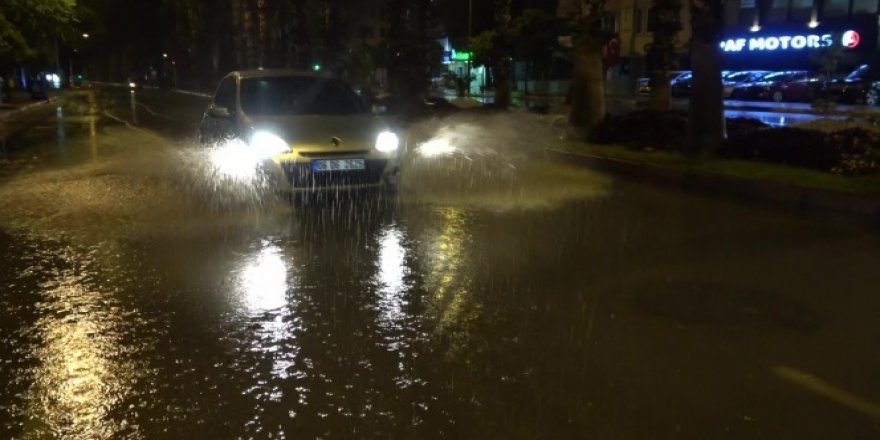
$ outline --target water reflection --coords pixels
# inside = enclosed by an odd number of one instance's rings
[[[288,264],[285,260],[283,251],[278,244],[271,241],[263,241],[254,255],[250,255],[237,275],[244,320],[255,324],[254,330],[258,339],[252,349],[272,359],[271,376],[282,379],[288,377],[298,351],[294,338],[292,324],[285,319],[289,315],[293,306],[288,299]],[[279,398],[278,390],[270,390],[268,394],[271,399]]]
[[[59,282],[51,284],[45,296],[46,313],[33,327],[42,333],[42,344],[37,355],[42,364],[34,375],[34,383],[27,395],[27,411],[30,421],[24,424],[23,438],[49,438],[84,439],[111,438],[119,434],[124,427],[112,419],[114,407],[122,401],[130,391],[131,384],[143,371],[123,361],[124,347],[120,346],[117,327],[123,320],[121,308],[110,301],[104,293],[91,289],[82,283],[79,276],[65,274]]]
[[[253,314],[280,309],[286,304],[286,295],[288,287],[287,276],[287,266],[282,256],[282,251],[276,244],[264,244],[258,253],[250,258],[246,263],[240,274],[240,287],[244,305],[248,312]]]
[[[405,271],[405,251],[402,245],[402,232],[395,226],[390,226],[379,238],[380,249],[378,282],[380,286],[379,292],[380,322],[386,327],[395,327],[404,316],[403,309],[405,301],[402,296],[405,289],[404,275]]]
[[[790,113],[770,112],[747,110],[725,110],[725,116],[729,118],[747,118],[756,119],[764,123],[774,127],[783,127],[796,125],[822,119],[828,119],[841,120],[846,117],[835,115],[821,115],[805,113]]]
[[[426,251],[427,255],[433,255],[426,284],[430,297],[429,309],[437,321],[437,332],[449,334],[456,341],[456,334],[466,339],[466,328],[469,322],[476,320],[482,314],[479,306],[472,304],[473,299],[470,290],[473,284],[472,271],[466,269],[470,263],[465,247],[471,238],[469,231],[471,227],[467,211],[456,207],[449,207],[437,210],[442,223],[439,233]],[[451,348],[455,351],[457,343]]]

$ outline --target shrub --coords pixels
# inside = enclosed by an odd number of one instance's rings
[[[607,115],[593,131],[589,137],[590,141],[603,144],[616,144],[639,150],[650,149],[679,150],[684,143],[687,127],[686,114],[674,112],[637,111],[620,115]]]
[[[726,156],[747,160],[754,160],[798,166],[845,174],[869,174],[877,171],[877,161],[872,148],[879,140],[875,132],[857,128],[827,132],[812,129],[782,127],[760,129],[738,136],[730,137],[721,153]]]

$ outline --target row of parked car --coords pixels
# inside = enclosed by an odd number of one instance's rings
[[[725,98],[740,100],[752,100],[808,102],[821,97],[827,97],[842,103],[874,105],[880,104],[880,71],[875,67],[865,64],[842,78],[828,80],[823,74],[804,70],[771,71],[763,70],[729,71],[722,72],[723,89]],[[691,71],[674,71],[669,73],[671,90],[674,97],[689,97],[693,77]],[[643,94],[650,93],[649,80],[642,77],[639,81],[639,92]]]

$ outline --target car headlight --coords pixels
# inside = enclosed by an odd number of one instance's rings
[[[384,152],[391,152],[397,150],[399,146],[399,139],[397,135],[389,131],[385,131],[378,135],[375,147],[378,150]]]
[[[289,151],[289,146],[282,138],[268,131],[256,131],[251,137],[249,144],[253,152],[258,159],[267,159],[279,154]]]

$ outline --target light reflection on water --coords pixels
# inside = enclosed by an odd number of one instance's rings
[[[30,418],[22,433],[24,438],[54,438],[77,439],[112,438],[126,427],[109,419],[115,408],[131,390],[131,385],[144,370],[135,367],[124,360],[124,349],[121,345],[117,327],[124,319],[119,305],[113,303],[107,293],[99,291],[82,282],[83,277],[70,271],[61,273],[60,279],[47,283],[45,295],[46,314],[37,321],[34,327],[42,334],[42,342],[35,355],[42,361],[34,376],[34,382],[27,394],[26,410]]]
[[[255,253],[247,257],[242,268],[237,275],[238,293],[241,299],[246,320],[257,322],[256,331],[261,339],[259,346],[254,348],[272,358],[272,376],[282,379],[288,377],[290,368],[294,363],[297,347],[289,347],[285,350],[281,350],[282,341],[293,339],[292,330],[285,320],[295,305],[289,302],[288,265],[283,252],[278,244],[267,240],[262,242]],[[277,391],[272,393],[277,399]]]
[[[398,323],[404,316],[403,308],[405,301],[402,296],[405,288],[404,276],[405,266],[405,251],[402,245],[402,232],[394,226],[389,226],[380,236],[379,270],[378,279],[380,296],[379,301],[381,324],[387,328],[397,327]]]
[[[253,314],[276,310],[286,305],[286,296],[288,287],[287,274],[287,266],[283,258],[281,249],[276,244],[264,244],[262,248],[246,262],[239,276],[239,286],[244,304],[248,312]]]

